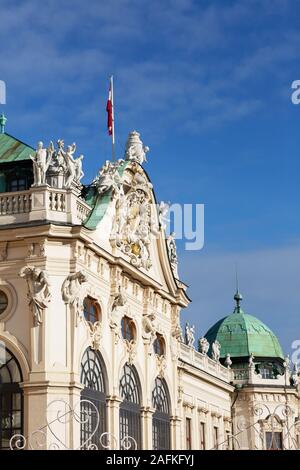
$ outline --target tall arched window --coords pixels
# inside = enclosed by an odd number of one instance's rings
[[[99,449],[101,447],[100,436],[107,431],[106,426],[106,394],[104,366],[100,353],[89,348],[84,353],[81,364],[81,382],[85,387],[81,393],[81,445],[85,444],[84,448],[91,444],[96,444]],[[97,413],[94,407],[88,402],[92,402],[99,412]],[[97,428],[96,433],[93,432]],[[99,425],[97,425],[99,419]]]
[[[9,443],[12,436],[16,434],[23,434],[23,394],[19,384],[22,382],[22,373],[18,362],[11,352],[5,348],[4,348],[0,342],[0,450],[9,449]]]
[[[152,420],[152,426],[153,448],[155,450],[166,450],[170,449],[170,415],[169,396],[166,384],[164,380],[158,377],[157,377],[155,381],[155,385],[152,394],[152,405],[155,410]]]
[[[120,395],[123,400],[120,406],[120,442],[122,446],[122,440],[127,446],[126,437],[129,437],[128,445],[132,445],[130,438],[134,439],[137,445],[137,449],[141,449],[141,416],[140,407],[141,405],[139,380],[135,368],[126,362],[123,368],[122,375],[120,381]]]

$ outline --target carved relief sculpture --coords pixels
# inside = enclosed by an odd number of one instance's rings
[[[100,348],[101,341],[102,335],[102,326],[100,321],[96,321],[95,323],[87,322],[88,324],[90,334],[91,342],[91,348],[94,350],[99,350]]]
[[[128,360],[129,364],[132,364],[134,361],[136,354],[136,341],[134,340],[129,340],[131,341],[125,340],[124,342],[125,344],[128,356]]]
[[[151,206],[151,197],[150,190],[152,186],[147,180],[138,166],[132,166],[131,181],[123,182],[123,191],[119,187],[116,203],[116,210],[110,237],[110,241],[113,247],[117,247],[124,253],[129,256],[131,264],[137,267],[142,267],[148,270],[152,265],[150,257],[150,245],[152,233]]]
[[[100,195],[104,194],[110,190],[113,189],[113,194],[121,192],[122,194],[123,190],[122,179],[119,173],[118,169],[123,160],[119,160],[116,162],[111,162],[107,160],[103,166],[100,170],[98,176],[94,180],[92,184],[97,187],[97,190]]]
[[[178,278],[178,262],[176,244],[175,238],[175,234],[173,231],[169,236],[167,240],[168,253],[171,266],[173,273],[176,278]]]
[[[166,357],[163,355],[156,355],[156,363],[158,371],[158,375],[162,378],[164,377],[166,366],[167,365],[166,361]]]
[[[27,266],[22,268],[19,274],[21,278],[23,278],[27,281],[28,291],[27,296],[29,301],[29,305],[31,309],[33,316],[34,326],[40,326],[43,322],[43,314],[45,310],[49,305],[51,299],[50,284],[46,272],[39,269],[31,266]]]
[[[127,302],[127,297],[121,286],[118,287],[118,292],[112,296],[112,298],[110,302],[110,306],[109,311],[111,312],[110,319],[110,327],[114,333],[114,341],[116,345],[122,336],[121,332],[120,317],[119,310],[123,310]]]
[[[144,339],[148,339],[153,340],[156,334],[156,327],[155,318],[156,318],[154,313],[150,313],[152,314],[144,314],[142,319],[143,331],[143,335]]]
[[[127,302],[127,297],[121,286],[119,286],[118,291],[115,295],[112,302],[111,309],[112,312],[119,307],[124,307]]]
[[[75,325],[76,327],[83,318],[84,306],[84,300],[86,293],[86,289],[84,284],[88,281],[86,275],[83,271],[79,271],[75,273],[68,276],[63,283],[61,289],[63,301],[68,304],[72,312],[75,317]]]

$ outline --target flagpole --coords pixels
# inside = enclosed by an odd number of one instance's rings
[[[111,90],[112,108],[112,161],[116,160],[115,159],[115,137],[114,118],[114,99],[113,80],[113,76],[111,76]]]

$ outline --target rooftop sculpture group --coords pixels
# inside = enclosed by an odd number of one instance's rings
[[[56,150],[52,141],[51,141],[47,149],[43,147],[43,142],[38,142],[35,154],[30,156],[30,157],[33,162],[34,181],[33,186],[41,186],[49,183],[51,186],[69,189],[74,184],[80,187],[80,180],[84,175],[82,167],[83,154],[76,158],[73,157],[76,150],[76,144],[68,145],[66,149],[65,149],[63,140],[57,140],[57,148]]]

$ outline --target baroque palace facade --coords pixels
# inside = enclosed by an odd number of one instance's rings
[[[130,132],[123,159],[115,162],[106,161],[91,185],[81,185],[83,156],[75,158],[76,144],[66,146],[62,140],[45,148],[40,141],[36,150],[4,132],[5,119],[2,115],[0,144],[0,449],[98,448],[129,449],[258,449],[274,448],[297,449],[300,444],[298,371],[283,354],[278,340],[268,327],[242,310],[240,293],[236,292],[234,312],[217,323],[199,341],[196,349],[193,329],[187,325],[184,336],[180,323],[181,310],[189,305],[185,284],[178,279],[176,247],[172,234],[166,240],[163,220],[164,204],[157,205],[151,182],[143,167],[148,148],[144,147],[137,132]]]

